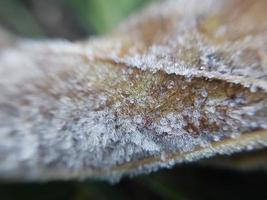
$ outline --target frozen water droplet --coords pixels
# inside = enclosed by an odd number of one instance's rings
[[[201,66],[200,69],[201,70],[205,70],[205,66]]]
[[[130,97],[129,102],[130,104],[134,104],[135,102],[135,100],[131,98]]]
[[[257,92],[257,86],[252,84],[250,87],[250,91],[253,92]]]
[[[168,89],[172,89],[173,88],[175,84],[174,81],[170,80],[172,81],[170,81],[167,83],[167,87]]]
[[[166,118],[161,118],[160,123],[160,124],[164,126],[168,124],[168,122]]]
[[[166,161],[167,157],[166,157],[167,155],[165,154],[167,153],[163,151],[160,156],[160,157],[162,161]]]
[[[215,140],[216,142],[220,140],[220,136],[216,135],[214,135],[213,138],[214,142]]]
[[[138,123],[136,124],[141,124],[143,120],[143,118],[139,115],[138,115],[134,117],[134,122]]]
[[[201,91],[201,96],[205,98],[209,95],[208,94],[207,89],[206,91],[205,89]]]

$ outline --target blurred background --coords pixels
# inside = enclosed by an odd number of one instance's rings
[[[56,181],[44,183],[12,183],[0,182],[0,200],[20,199],[31,200],[37,200],[47,199],[60,200],[109,199],[175,199],[179,200],[198,199],[208,200],[219,199],[267,199],[267,193],[266,189],[267,179],[266,171],[241,171],[229,169],[216,168],[204,165],[192,164],[186,164],[175,168],[133,178],[125,178],[120,182],[114,185],[105,182],[88,180],[80,181]],[[17,35],[29,38],[64,38],[70,40],[78,40],[86,38],[93,35],[99,35],[107,33],[130,14],[155,0],[0,0],[0,26]]]
[[[81,39],[89,36],[90,35],[97,35],[106,33],[116,26],[121,21],[134,11],[138,9],[153,0],[0,0],[0,24],[7,29],[19,35],[27,37],[38,38],[65,38],[71,40]]]

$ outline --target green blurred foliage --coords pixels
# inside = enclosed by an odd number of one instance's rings
[[[49,33],[53,32],[52,36],[69,38],[69,35],[76,35],[78,38],[81,32],[85,32],[85,35],[94,34],[103,34],[110,31],[120,22],[133,12],[152,0],[47,0],[43,2],[45,0],[0,0],[0,25],[1,25],[20,35],[28,37],[51,37]],[[49,26],[55,22],[51,21],[58,21],[58,19],[53,19],[54,10],[61,14],[64,13],[63,20],[58,22],[58,27]],[[53,29],[60,29],[64,30],[55,32]],[[48,9],[54,7],[53,11]],[[51,23],[48,22],[50,19]],[[70,32],[72,33],[65,33]]]
[[[35,19],[31,14],[25,7],[21,1],[15,0],[0,0],[0,24],[10,27],[16,32],[22,35],[25,35],[30,37],[43,36],[43,32]]]
[[[134,10],[140,7],[150,0],[68,0],[69,5],[75,8],[77,12],[80,16],[81,21],[83,25],[91,30],[93,29],[98,34],[104,33],[109,31],[123,19],[127,16]]]

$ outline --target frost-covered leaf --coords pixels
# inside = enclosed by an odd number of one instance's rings
[[[132,175],[149,172],[164,167],[171,167],[176,163],[194,161],[219,154],[229,155],[238,152],[264,148],[267,144],[267,54],[266,15],[267,3],[263,0],[246,1],[236,0],[219,1],[215,0],[203,0],[200,5],[198,0],[166,1],[150,6],[124,23],[110,35],[77,43],[69,43],[65,41],[22,41],[15,47],[0,50],[0,178],[26,180],[59,179],[96,177],[114,181],[125,175]]]

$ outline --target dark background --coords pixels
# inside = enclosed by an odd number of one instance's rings
[[[114,199],[168,199],[187,200],[191,199],[210,200],[228,200],[251,199],[255,200],[262,199],[267,199],[266,182],[266,174],[262,172],[251,172],[237,171],[199,166],[190,164],[177,167],[171,170],[161,170],[158,172],[130,179],[126,178],[122,179],[118,184],[113,185],[100,181],[68,181],[41,183],[29,183],[25,184],[19,183],[14,184],[0,183],[0,200],[16,199],[35,200],[44,200],[48,199],[57,200],[76,200],[95,199],[99,200]]]

